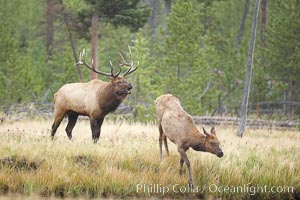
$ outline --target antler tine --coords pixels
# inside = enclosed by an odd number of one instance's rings
[[[111,71],[112,76],[113,74],[113,65],[111,60],[110,59]]]
[[[123,74],[123,78],[124,77],[129,74],[135,71],[136,70],[137,70],[139,63],[139,61],[137,65],[137,66],[132,69],[134,63],[133,62],[132,54],[130,46],[128,46],[129,51],[130,61],[129,63],[126,62],[124,57],[122,53],[119,52],[119,56],[120,55],[122,59],[122,63],[120,63],[120,66],[129,66],[129,69]]]
[[[113,69],[113,65],[111,60],[110,59],[111,71],[111,76],[114,77],[118,77],[121,72],[121,67],[120,67],[118,72],[115,74],[114,75]]]
[[[79,61],[74,65],[77,66],[81,64],[83,64],[82,61],[82,52],[80,52],[79,55]]]
[[[132,69],[132,65],[123,75],[124,78],[125,76],[132,73],[138,69],[138,67],[139,61],[136,67]]]
[[[94,72],[98,74],[115,78],[119,76],[121,72],[121,67],[125,65],[125,66],[129,66],[128,70],[123,74],[123,78],[124,77],[129,74],[132,73],[137,70],[139,63],[140,62],[138,62],[136,67],[133,67],[133,62],[131,50],[129,45],[128,47],[130,56],[130,61],[129,63],[125,61],[125,59],[122,53],[119,52],[120,58],[121,56],[122,62],[118,64],[120,67],[118,72],[116,73],[114,73],[113,66],[112,62],[110,61],[111,68],[110,73],[101,72],[95,69],[93,65],[94,61],[93,59],[91,60],[92,64],[92,65],[86,62],[85,56],[86,52],[85,48],[80,52],[79,59],[78,63],[76,63],[76,67],[78,65],[83,65],[85,66]]]
[[[130,58],[130,62],[132,66],[133,64],[133,62],[131,49],[129,45],[128,46]]]
[[[119,54],[122,59],[122,63],[120,63],[120,66],[125,66],[123,65],[128,66],[132,66],[133,64],[133,62],[131,50],[130,46],[128,46],[129,51],[130,61],[129,63],[126,62],[124,57],[122,53],[120,51]]]
[[[118,74],[113,75],[112,73],[107,73],[96,70],[93,65],[93,59],[92,61],[92,65],[88,64],[85,59],[85,48],[81,51],[83,52],[80,52],[78,64],[77,62],[76,65],[83,65],[85,66],[94,72],[98,74],[110,77],[116,77],[120,74]]]
[[[81,56],[83,56],[79,59],[82,60],[82,59],[85,60],[85,53],[86,49],[84,48],[83,48]]]
[[[131,66],[132,64],[132,62],[128,63],[126,62],[124,57],[122,53],[120,52],[118,52],[121,58],[122,58],[122,62],[118,65],[123,66],[125,65],[126,66]]]

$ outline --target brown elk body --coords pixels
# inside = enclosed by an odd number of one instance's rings
[[[72,131],[79,115],[88,116],[90,120],[93,142],[97,142],[100,136],[101,128],[104,118],[108,113],[114,111],[126,97],[127,95],[131,93],[132,85],[123,77],[135,71],[138,67],[132,68],[133,62],[127,63],[124,61],[124,57],[122,56],[124,62],[119,65],[121,66],[126,65],[131,67],[123,74],[124,75],[119,77],[121,70],[115,74],[113,72],[113,67],[111,63],[111,72],[110,74],[97,71],[90,65],[85,62],[84,57],[84,51],[80,58],[80,62],[77,64],[84,64],[85,66],[99,74],[111,77],[110,78],[110,82],[106,82],[94,79],[87,83],[72,83],[63,85],[54,95],[54,120],[51,131],[51,136],[54,137],[56,131],[64,117],[68,116],[68,123],[65,130],[70,140],[72,137]]]
[[[160,157],[162,160],[162,144],[164,141],[165,148],[168,156],[169,154],[168,146],[167,142],[167,138],[171,141],[177,145],[177,149],[181,157],[180,160],[180,174],[183,175],[183,163],[187,164],[189,176],[189,183],[192,187],[193,184],[190,167],[190,162],[187,156],[186,151],[191,148],[197,151],[209,152],[218,156],[218,157],[222,157],[223,153],[219,145],[220,144],[213,127],[209,135],[203,127],[204,134],[200,133],[200,132],[196,127],[191,116],[185,112],[180,103],[179,99],[170,94],[166,94],[159,97],[155,100],[155,105],[157,117],[160,136],[159,137]]]

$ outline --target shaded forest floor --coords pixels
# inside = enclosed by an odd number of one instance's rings
[[[79,120],[73,131],[73,140],[69,141],[64,130],[67,122],[62,123],[57,132],[54,140],[50,140],[50,129],[52,122],[47,120],[23,120],[18,122],[9,123],[5,122],[0,125],[0,192],[2,196],[12,193],[18,193],[24,195],[32,194],[45,197],[85,197],[126,198],[130,197],[143,198],[156,197],[175,198],[223,199],[296,199],[300,194],[300,136],[299,132],[269,130],[248,130],[242,139],[235,136],[237,130],[230,127],[216,127],[217,132],[224,154],[224,158],[218,158],[214,155],[207,153],[188,151],[195,187],[194,189],[189,188],[188,183],[187,170],[183,176],[179,176],[179,156],[175,145],[169,141],[170,157],[165,157],[165,150],[163,160],[159,160],[158,135],[158,130],[155,124],[132,124],[122,121],[105,121],[102,127],[101,138],[97,144],[93,144],[88,120]]]

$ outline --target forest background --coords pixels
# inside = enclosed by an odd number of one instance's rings
[[[40,102],[38,103],[53,102],[53,95],[63,84],[80,81],[75,64],[76,62],[70,41],[73,41],[73,49],[78,54],[83,48],[87,48],[87,58],[91,57],[91,23],[94,12],[98,15],[97,49],[99,70],[108,72],[110,59],[114,64],[119,62],[118,52],[128,53],[128,45],[131,46],[134,61],[139,61],[139,69],[127,78],[134,86],[133,92],[123,104],[123,108],[129,109],[133,119],[144,121],[155,120],[153,101],[161,94],[172,93],[180,99],[185,110],[192,115],[215,115],[238,116],[242,98],[250,34],[251,19],[254,1],[246,0],[163,0],[130,0],[118,1],[92,0],[88,1],[76,0],[47,0],[37,1],[1,0],[0,13],[0,105],[5,106],[18,103]],[[250,117],[278,119],[297,119],[300,114],[300,5],[299,0],[262,0],[260,7],[249,106]],[[81,70],[84,83],[91,79],[89,70],[83,67]],[[99,79],[109,81],[106,77],[98,76]]]

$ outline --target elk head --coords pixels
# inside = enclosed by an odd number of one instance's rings
[[[216,135],[215,129],[216,128],[212,127],[210,133],[210,134],[203,128],[204,133],[206,136],[204,143],[204,148],[205,146],[206,151],[216,155],[219,157],[223,157],[223,153],[220,147],[220,143]]]
[[[119,54],[122,60],[119,64],[119,68],[118,72],[114,73],[114,67],[111,61],[110,62],[110,73],[103,72],[96,70],[93,64],[93,59],[92,61],[92,65],[88,64],[85,59],[85,49],[83,49],[80,53],[79,62],[75,65],[83,65],[85,66],[92,71],[98,74],[106,76],[110,78],[112,88],[113,92],[119,100],[123,100],[128,94],[131,94],[132,84],[125,79],[125,75],[126,76],[132,73],[137,70],[139,62],[138,62],[136,66],[132,66],[135,64],[133,62],[131,50],[129,46],[128,45],[130,57],[130,61],[126,63],[124,56],[119,51]],[[121,72],[121,67],[126,66],[130,67],[125,71],[125,73],[120,76]]]

